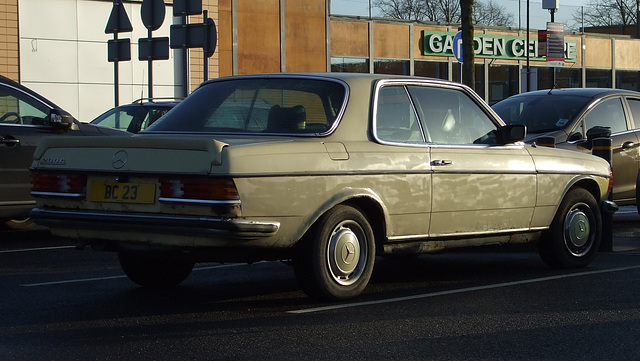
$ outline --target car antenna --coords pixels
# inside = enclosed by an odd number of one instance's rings
[[[557,82],[553,84],[555,85],[549,90],[548,95],[553,95],[552,91],[556,89],[557,89]]]

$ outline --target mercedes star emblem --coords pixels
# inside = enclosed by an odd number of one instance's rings
[[[121,151],[116,152],[113,157],[112,160],[112,165],[115,169],[119,169],[123,167],[127,162],[128,158],[127,152],[123,150],[119,150]]]

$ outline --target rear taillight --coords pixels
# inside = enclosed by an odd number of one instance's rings
[[[84,194],[86,189],[86,176],[78,174],[74,174],[51,172],[52,173],[35,171],[31,173],[31,183],[33,192],[52,193],[61,193]]]
[[[180,199],[185,200],[224,201],[238,201],[239,197],[237,189],[232,179],[228,178],[217,178],[196,177],[192,178],[160,178],[160,193],[162,198],[176,200]]]
[[[610,174],[608,188],[608,192],[611,196],[612,193],[613,187],[613,174],[611,170],[610,169]]]

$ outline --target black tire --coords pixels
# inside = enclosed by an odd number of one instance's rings
[[[592,194],[581,188],[576,188],[569,191],[561,203],[548,232],[544,233],[538,244],[538,250],[541,257],[549,266],[561,268],[574,268],[585,267],[590,264],[597,252],[601,241],[602,225],[602,220],[598,204]]]
[[[177,285],[186,279],[193,269],[195,263],[164,258],[158,258],[122,252],[119,252],[118,255],[121,267],[130,280],[141,286],[147,287],[158,288],[171,287]]]
[[[293,262],[296,277],[301,287],[309,296],[331,300],[343,300],[356,297],[365,289],[371,276],[375,261],[375,244],[373,231],[368,220],[358,209],[343,204],[335,207],[321,217],[313,228],[300,242],[297,247]]]

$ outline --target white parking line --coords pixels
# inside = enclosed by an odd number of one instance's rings
[[[17,253],[21,252],[40,251],[54,250],[61,249],[71,249],[76,247],[74,246],[56,246],[54,247],[50,247],[32,248],[24,249],[6,250],[0,251],[0,254]]]
[[[598,274],[618,272],[636,269],[640,269],[640,266],[625,267],[612,269],[585,272],[545,277],[519,281],[501,283],[497,284],[473,287],[416,295],[370,301],[341,304],[312,308],[287,311],[287,313],[296,314],[303,314],[358,307],[373,305],[407,301],[441,296],[464,293],[513,286],[535,283],[568,278],[585,276]]]
[[[117,276],[111,276],[91,278],[73,279],[69,280],[55,281],[38,283],[24,284],[19,285],[22,287],[32,287],[45,286],[65,284],[78,283],[95,281],[110,280],[115,279],[126,278],[126,275],[119,275]],[[245,264],[237,263],[239,264],[226,264],[194,268],[193,271],[198,271],[230,267],[240,266]]]

